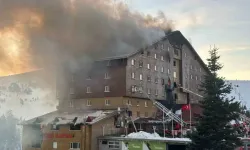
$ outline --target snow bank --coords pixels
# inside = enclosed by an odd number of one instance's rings
[[[192,141],[188,138],[168,138],[160,137],[159,134],[155,133],[149,133],[142,131],[136,133],[134,132],[135,133],[130,133],[128,136],[127,134],[127,138],[131,138],[144,139],[160,140],[173,141],[181,141],[186,142],[190,142]]]

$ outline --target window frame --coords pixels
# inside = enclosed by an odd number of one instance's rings
[[[131,61],[131,65],[134,66],[135,64],[135,60],[133,58]]]
[[[110,106],[111,104],[110,105],[110,100],[109,99],[105,99],[105,106]]]
[[[108,148],[112,150],[119,150],[121,148],[120,143],[119,141],[108,141]],[[111,143],[113,144],[110,144]],[[113,146],[114,146],[114,147],[113,148]]]
[[[107,84],[104,89],[104,92],[108,92],[106,93],[110,92],[110,88]]]
[[[86,93],[93,93],[91,91],[91,87],[88,86],[86,89]]]
[[[87,102],[86,100],[87,106],[92,106],[92,104],[91,100],[87,100]]]
[[[53,149],[57,149],[58,147],[58,143],[54,141],[52,143],[52,147]]]
[[[81,146],[80,142],[71,142],[70,145],[70,149],[80,149],[81,147]],[[77,148],[74,148],[74,144],[77,144]]]

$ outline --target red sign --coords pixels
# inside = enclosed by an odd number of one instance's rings
[[[43,137],[45,139],[60,138],[74,138],[74,134],[66,133],[45,133]]]

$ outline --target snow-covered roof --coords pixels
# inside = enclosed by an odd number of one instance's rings
[[[86,110],[84,111],[67,112],[63,112],[55,111],[39,117],[34,118],[30,120],[23,122],[23,125],[32,124],[38,124],[42,125],[55,124],[59,125],[68,124],[81,124],[85,123],[89,124],[93,124],[106,118],[113,116],[117,114],[117,110]]]
[[[128,134],[127,137],[128,138],[143,139],[152,139],[156,140],[169,141],[179,141],[186,142],[190,142],[192,141],[188,138],[172,138],[160,137],[159,134],[155,133],[149,133],[142,131],[138,132],[136,132]]]
[[[149,133],[142,131],[138,132],[131,133],[124,137],[125,136],[119,136],[121,137],[117,136],[116,137],[114,136],[107,136],[99,137],[99,139],[102,139],[109,140],[107,139],[114,140],[124,141],[129,140],[134,140],[151,141],[160,141],[170,143],[184,143],[186,144],[191,142],[192,141],[188,138],[172,138],[160,137],[159,134],[155,133]]]

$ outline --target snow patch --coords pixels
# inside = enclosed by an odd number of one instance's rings
[[[127,138],[144,139],[146,139],[159,140],[174,141],[190,142],[192,141],[188,138],[168,138],[160,137],[158,133],[149,133],[142,131],[139,132],[138,132],[134,133],[136,132],[130,133],[131,134],[127,135]]]

